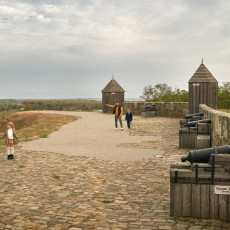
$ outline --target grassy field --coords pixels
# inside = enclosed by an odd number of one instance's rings
[[[45,138],[51,133],[57,130],[62,126],[69,123],[74,121],[77,120],[77,116],[73,116],[54,114],[31,113],[29,112],[19,112],[15,113],[5,112],[4,113],[0,113],[1,131],[0,136],[3,136],[4,132],[6,129],[6,125],[8,121],[12,121],[14,122],[17,135],[19,142],[35,140],[41,138]],[[4,140],[1,140],[0,143],[1,146],[5,145],[5,144]]]

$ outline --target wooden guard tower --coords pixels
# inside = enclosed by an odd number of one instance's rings
[[[189,113],[198,113],[199,111],[199,104],[205,104],[210,107],[216,109],[217,109],[218,86],[219,85],[217,81],[203,63],[203,59],[202,58],[202,63],[194,74],[189,81]]]
[[[114,105],[116,103],[114,102],[119,102],[120,105],[123,105],[124,99],[124,95],[125,91],[117,82],[114,78],[113,76],[112,79],[105,87],[102,91],[102,107],[103,113],[112,113],[112,109],[106,106],[105,104],[110,104]]]

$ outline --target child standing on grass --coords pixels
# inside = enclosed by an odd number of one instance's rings
[[[14,127],[14,123],[12,122],[8,122],[7,125],[7,130],[5,132],[4,136],[1,138],[0,139],[2,139],[6,138],[6,141],[5,141],[7,148],[7,154],[8,160],[13,159],[14,159],[14,145],[17,144],[17,139]]]
[[[132,119],[132,114],[129,108],[127,111],[125,120],[127,121],[127,125],[130,132],[130,128]]]

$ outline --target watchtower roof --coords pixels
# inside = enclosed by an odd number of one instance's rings
[[[106,93],[119,92],[125,92],[125,91],[117,82],[113,77],[112,79],[105,87],[102,91],[102,93]]]
[[[189,83],[193,83],[197,82],[195,83],[209,82],[213,82],[217,83],[217,81],[213,76],[211,73],[203,63],[203,59],[202,58],[202,62],[201,64],[196,71],[189,81]]]

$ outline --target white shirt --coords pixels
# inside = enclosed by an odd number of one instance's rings
[[[12,128],[10,129],[8,129],[8,139],[11,139],[12,141],[13,137],[13,132]]]

